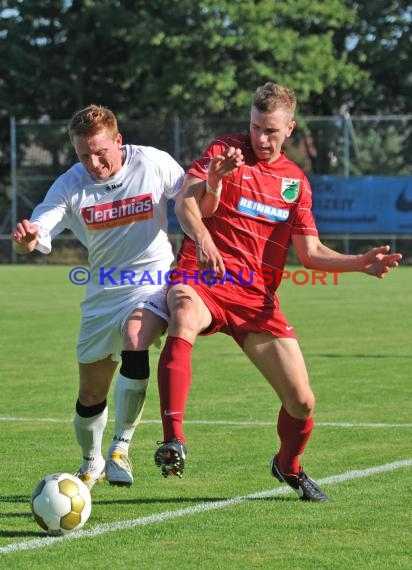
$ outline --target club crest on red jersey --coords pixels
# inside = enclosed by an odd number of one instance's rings
[[[284,201],[290,203],[296,201],[299,193],[300,180],[298,179],[282,178],[281,193],[282,197]]]

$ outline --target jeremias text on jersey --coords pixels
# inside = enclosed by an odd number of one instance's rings
[[[128,224],[142,220],[153,218],[153,203],[151,195],[143,195],[92,206],[82,208],[81,213],[84,221],[89,229],[103,229]]]

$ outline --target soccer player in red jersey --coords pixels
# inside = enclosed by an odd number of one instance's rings
[[[182,475],[187,451],[183,427],[183,418],[191,380],[191,350],[197,336],[222,332],[232,336],[252,362],[275,390],[281,402],[277,423],[280,446],[271,463],[272,475],[293,488],[302,501],[327,501],[328,497],[302,469],[300,459],[313,429],[313,413],[315,402],[304,360],[293,329],[280,309],[276,291],[286,260],[289,244],[293,244],[300,260],[306,268],[330,271],[358,271],[382,278],[389,269],[397,266],[402,255],[389,252],[389,246],[376,247],[360,255],[343,255],[329,248],[320,241],[311,208],[311,187],[302,170],[285,156],[282,146],[295,127],[294,114],[297,99],[292,89],[272,83],[267,83],[256,90],[251,109],[250,133],[220,136],[211,142],[202,156],[193,162],[186,174],[181,193],[176,202],[176,212],[186,235],[174,274],[175,283],[168,291],[168,305],[170,312],[168,335],[159,363],[158,378],[164,441],[155,454],[155,463],[161,468],[163,476]]]

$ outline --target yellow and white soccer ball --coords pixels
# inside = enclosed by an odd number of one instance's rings
[[[92,505],[90,492],[87,487],[80,479],[73,475],[66,473],[56,473],[45,476],[37,485],[32,494],[31,501],[31,507],[34,518],[41,528],[51,535],[57,535],[64,534],[81,529],[90,517]]]

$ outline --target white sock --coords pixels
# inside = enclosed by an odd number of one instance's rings
[[[81,447],[84,461],[81,467],[82,472],[86,471],[93,474],[99,474],[104,470],[105,461],[102,452],[102,441],[104,430],[106,426],[108,417],[108,408],[107,405],[101,413],[91,417],[81,417],[76,411],[74,419],[74,425],[77,441]]]
[[[140,422],[143,411],[147,388],[149,379],[131,379],[126,377],[119,373],[117,377],[114,393],[115,413],[115,431],[112,444],[108,452],[108,458],[114,450],[127,455],[132,437],[137,426]]]

